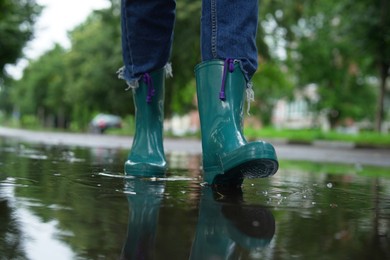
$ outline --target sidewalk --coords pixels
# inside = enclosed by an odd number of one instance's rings
[[[293,144],[289,144],[283,141],[275,140],[271,141],[274,145],[279,159],[286,160],[299,160],[317,162],[327,162],[377,166],[386,167],[390,167],[390,149],[366,149],[362,148],[356,149],[352,146],[344,143],[330,142],[315,142],[311,145]],[[56,145],[82,147],[117,149],[130,149],[133,137],[73,133],[51,132],[40,132],[28,130],[7,128],[0,126],[0,137],[11,138],[22,142],[39,143],[50,145]],[[172,153],[201,154],[202,150],[200,140],[184,138],[180,139],[166,138],[164,142],[165,153]]]

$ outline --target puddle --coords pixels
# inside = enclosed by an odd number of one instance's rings
[[[213,190],[202,184],[202,175],[199,169],[200,155],[172,154],[167,155],[171,168],[166,176],[159,178],[130,178],[123,175],[123,161],[128,151],[109,149],[85,149],[21,144],[0,139],[0,259],[219,259],[390,259],[390,175],[386,174],[389,169],[379,169],[350,166],[338,166],[293,162],[281,162],[280,171],[271,178],[245,180],[241,191]]]

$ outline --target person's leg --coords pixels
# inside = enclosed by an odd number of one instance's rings
[[[220,59],[224,60],[230,58],[241,62],[241,66],[247,80],[251,79],[257,68],[257,60],[258,56],[256,44],[256,37],[258,21],[258,0],[202,0],[201,35],[201,51],[202,61],[206,61],[216,59]]]
[[[122,0],[121,13],[122,43],[124,67],[119,70],[119,77],[125,80],[133,92],[135,111],[135,134],[131,150],[125,163],[125,175],[153,175],[165,173],[166,163],[163,144],[164,94],[166,69],[171,50],[175,13],[175,0]]]
[[[203,0],[201,37],[202,61],[195,69],[196,75],[198,104],[201,124],[204,178],[209,184],[240,185],[244,177],[252,178],[272,176],[277,170],[278,166],[275,150],[271,144],[264,142],[256,142],[248,143],[243,135],[243,108],[245,92],[251,93],[248,82],[256,70],[257,66],[257,51],[255,41],[257,27],[258,5],[257,0],[248,0],[244,1],[238,0]]]
[[[139,79],[145,74],[163,68],[167,63],[170,55],[173,38],[173,30],[175,18],[175,0],[122,0],[121,5],[122,52],[124,65],[120,72],[119,77],[127,81],[130,86],[137,86]]]

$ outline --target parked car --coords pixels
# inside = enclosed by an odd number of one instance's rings
[[[122,121],[121,117],[115,115],[107,114],[98,114],[91,121],[89,126],[90,132],[97,133],[104,133],[107,129],[112,128],[121,128],[122,126]]]

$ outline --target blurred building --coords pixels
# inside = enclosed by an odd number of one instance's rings
[[[330,126],[324,114],[325,113],[316,113],[312,108],[311,110],[311,105],[319,101],[319,97],[317,93],[317,89],[316,85],[312,84],[302,89],[295,91],[293,99],[284,98],[277,101],[273,110],[272,120],[272,124],[277,128],[281,128],[298,129],[306,128],[319,127],[324,130],[328,130]]]

